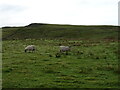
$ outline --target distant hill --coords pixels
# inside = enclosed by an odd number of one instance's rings
[[[97,25],[88,26],[82,25],[65,25],[51,24],[37,23],[33,23],[26,26],[22,27],[3,27],[2,30],[2,38],[3,40],[7,40],[20,39],[20,40],[25,39],[42,39],[40,38],[47,39],[117,39],[118,37],[118,26],[113,26]]]

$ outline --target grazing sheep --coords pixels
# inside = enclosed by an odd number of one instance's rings
[[[60,46],[60,52],[66,52],[66,54],[69,50],[70,52],[70,46]]]
[[[35,49],[35,45],[29,45],[25,48],[25,52],[30,51],[28,52],[33,51],[31,52],[35,51],[36,47]]]

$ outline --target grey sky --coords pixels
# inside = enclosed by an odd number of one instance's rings
[[[120,27],[120,2],[119,0],[118,9],[118,24]]]
[[[118,1],[120,0],[1,0],[0,3],[0,27],[5,26],[22,26],[27,25],[31,23],[43,23],[60,24],[64,24],[83,25],[118,25]]]

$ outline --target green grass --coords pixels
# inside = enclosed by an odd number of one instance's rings
[[[3,60],[3,88],[119,88],[118,81],[118,77],[119,73],[118,68],[118,57],[117,59],[118,52],[117,54],[118,46],[118,42],[116,41],[93,41],[95,42],[88,40],[84,41],[80,40],[71,40],[67,41],[59,40],[40,40],[29,39],[25,40],[11,40],[3,41],[3,50],[2,54]],[[69,45],[67,44],[73,45],[71,52],[70,51],[68,55],[63,54],[59,56],[61,57],[56,57],[56,53],[59,53],[59,49],[58,44],[61,43],[65,45]],[[30,44],[35,44],[38,50],[34,53],[25,53],[24,51],[24,47]],[[80,44],[80,46],[73,46],[77,44],[77,45]]]
[[[63,25],[47,24],[31,24],[25,27],[15,27],[3,28],[3,40],[20,39],[39,39],[43,38],[50,39],[64,39],[62,40],[67,39],[98,39],[96,40],[101,39],[117,39],[118,33],[118,26],[91,26],[71,25]]]
[[[2,40],[3,38],[2,47],[2,87],[5,88],[120,88],[119,84],[118,77],[120,73],[118,69],[118,26],[100,26],[68,25],[45,24],[30,24],[30,25],[23,27],[3,27],[2,30]],[[71,45],[71,51],[70,51],[67,56],[65,53],[61,54],[59,52],[59,44],[66,45]],[[25,46],[32,44],[36,45],[37,50],[33,53],[25,53],[24,50]]]

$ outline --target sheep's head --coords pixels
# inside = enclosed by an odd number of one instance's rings
[[[27,49],[23,50],[26,52],[27,52]]]

